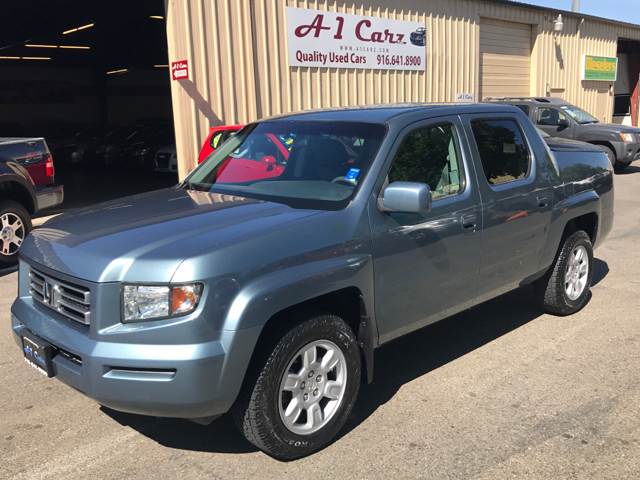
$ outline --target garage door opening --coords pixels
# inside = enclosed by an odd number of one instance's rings
[[[640,66],[640,42],[636,40],[619,39],[617,52],[618,62],[618,66],[617,79],[614,88],[614,102],[613,121],[616,123],[631,126],[638,126],[639,104],[638,100],[639,94]]]
[[[169,79],[164,4],[162,0],[91,2],[72,0],[37,1],[23,0],[4,7],[0,33],[0,102],[4,111],[0,121],[0,136],[45,137],[53,154],[56,167],[56,182],[65,185],[66,200],[62,208],[72,208],[103,200],[162,187],[176,182],[176,173],[162,174],[156,171],[155,156],[158,151],[175,152]],[[171,171],[171,165],[161,165]]]
[[[530,83],[532,32],[531,25],[483,18],[480,23],[480,99],[507,97],[528,97],[530,93]]]

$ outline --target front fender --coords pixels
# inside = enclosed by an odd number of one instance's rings
[[[349,287],[357,287],[360,291],[369,319],[369,328],[376,333],[370,336],[372,342],[377,343],[378,336],[375,324],[373,305],[373,264],[370,255],[353,255],[312,262],[273,272],[253,280],[239,291],[231,304],[225,319],[221,336],[224,348],[228,355],[223,374],[220,379],[219,387],[227,392],[228,406],[229,408],[239,392],[261,333],[269,319],[279,312],[287,308],[328,293]],[[373,363],[372,358],[367,358],[368,377],[371,381]],[[373,349],[364,348],[365,354]]]
[[[248,283],[238,292],[230,306],[223,325],[223,330],[236,330],[264,326],[270,318],[280,311],[303,302],[344,288],[355,287],[360,291],[369,317],[373,320],[373,264],[370,254],[362,254],[338,257],[307,263],[272,272]]]

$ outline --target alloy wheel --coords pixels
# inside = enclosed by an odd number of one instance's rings
[[[0,252],[2,255],[9,256],[13,255],[18,251],[26,236],[26,228],[21,218],[13,212],[7,212],[0,216]]]
[[[577,300],[582,294],[586,288],[589,270],[589,259],[586,248],[581,244],[573,249],[567,263],[567,268],[565,274],[565,292],[568,298],[572,301]]]
[[[280,417],[286,428],[293,433],[300,435],[309,435],[325,427],[338,410],[343,400],[347,382],[347,368],[345,356],[338,346],[329,340],[319,340],[308,344],[299,350],[293,357],[285,371],[280,384],[279,395],[279,409]]]

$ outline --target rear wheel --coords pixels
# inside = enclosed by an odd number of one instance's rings
[[[267,454],[282,460],[293,460],[310,454],[328,445],[343,427],[356,399],[359,390],[361,371],[360,351],[351,328],[341,319],[334,315],[316,315],[291,329],[280,339],[262,367],[254,384],[248,385],[234,407],[233,412],[236,422],[247,439]]]
[[[570,315],[584,307],[589,297],[593,271],[593,249],[589,236],[583,231],[576,231],[565,239],[557,258],[549,273],[539,280],[536,286],[541,297],[544,310],[549,313],[557,315]]]
[[[18,253],[21,246],[32,227],[30,216],[26,209],[18,203],[13,201],[2,201],[0,204],[0,267],[5,267],[10,266],[16,263],[18,258]]]

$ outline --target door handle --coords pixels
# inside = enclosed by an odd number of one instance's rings
[[[547,195],[538,195],[536,198],[538,205],[539,208],[545,208],[549,206],[550,201],[550,197]]]
[[[461,222],[462,228],[466,231],[476,231],[478,226],[477,223],[477,214],[466,214],[461,216]]]

